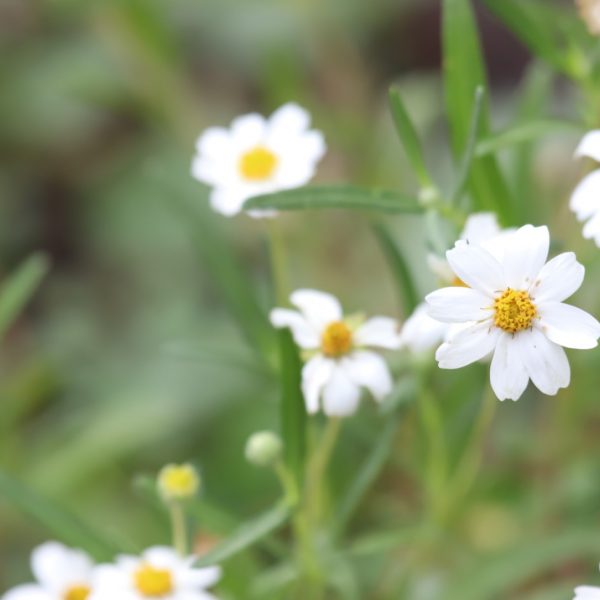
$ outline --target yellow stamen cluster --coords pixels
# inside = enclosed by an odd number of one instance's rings
[[[193,497],[198,492],[200,485],[200,479],[196,470],[192,465],[188,464],[177,465],[173,464],[169,464],[162,468],[158,477],[158,487],[163,497],[167,500],[179,500]]]
[[[326,356],[334,358],[339,357],[347,353],[352,349],[353,343],[352,332],[346,323],[342,321],[336,321],[329,324],[323,332],[321,340],[321,345],[322,351]]]
[[[267,148],[259,145],[244,153],[240,158],[238,167],[241,174],[246,180],[257,182],[266,180],[272,177],[278,162],[277,156]]]
[[[173,591],[173,581],[171,571],[164,569],[158,569],[148,564],[143,564],[134,574],[134,581],[136,589],[145,597],[154,598],[165,596]]]
[[[508,288],[499,297],[495,299],[493,307],[495,311],[494,322],[496,326],[510,333],[515,333],[521,331],[530,327],[534,318],[537,316],[537,310],[527,291],[518,291]]]
[[[85,585],[74,585],[66,590],[63,596],[63,600],[87,600],[91,593],[91,588]]]

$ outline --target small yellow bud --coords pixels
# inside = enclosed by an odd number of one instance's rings
[[[270,431],[260,431],[251,435],[246,444],[245,453],[246,459],[251,463],[257,466],[266,467],[272,466],[280,459],[284,445],[278,435]]]
[[[195,468],[189,464],[175,465],[177,464],[169,464],[162,468],[158,476],[158,488],[163,498],[168,501],[179,500],[190,498],[196,495],[200,487],[200,478]]]

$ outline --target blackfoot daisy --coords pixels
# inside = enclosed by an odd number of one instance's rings
[[[293,292],[289,300],[299,311],[276,307],[271,313],[271,323],[278,328],[289,327],[296,343],[306,352],[308,359],[302,371],[302,387],[307,410],[311,414],[319,411],[321,396],[323,411],[329,416],[347,416],[353,414],[358,406],[362,387],[368,389],[376,400],[381,401],[392,389],[392,379],[385,360],[369,348],[376,347],[396,350],[401,345],[396,320],[386,317],[374,317],[364,321],[344,318],[341,305],[334,296],[320,291],[304,289]]]
[[[310,114],[296,104],[290,103],[279,108],[268,119],[254,113],[241,116],[233,120],[229,129],[218,127],[207,128],[196,141],[196,152],[191,168],[193,177],[212,187],[210,198],[213,209],[230,217],[240,212],[245,201],[252,196],[298,187],[307,183],[314,175],[317,164],[326,151],[323,135],[317,130],[309,130]],[[249,215],[257,217],[273,215],[273,211],[249,211]]]
[[[553,395],[570,383],[570,367],[563,347],[586,349],[595,347],[600,333],[600,323],[585,311],[562,302],[580,288],[585,271],[572,252],[563,253],[546,263],[549,246],[548,228],[526,225],[513,233],[501,256],[495,257],[483,247],[460,242],[447,255],[450,267],[467,286],[441,288],[426,297],[431,317],[442,321],[468,325],[449,338],[435,353],[441,368],[453,369],[462,367],[493,354],[490,372],[491,386],[499,399],[519,399],[531,378],[535,386],[545,394]]]

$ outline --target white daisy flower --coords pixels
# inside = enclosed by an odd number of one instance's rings
[[[584,177],[574,190],[570,200],[570,207],[579,221],[587,221],[583,228],[583,236],[587,239],[594,239],[596,245],[600,247],[600,169],[596,169]],[[600,130],[594,130],[585,135],[576,149],[575,157],[586,156],[600,163]]]
[[[416,353],[433,349],[460,327],[439,321],[430,317],[426,303],[421,303],[403,325],[401,337],[403,346]],[[473,214],[468,217],[464,228],[459,237],[470,244],[482,246],[495,256],[500,253],[502,247],[514,229],[500,229],[495,213],[484,212]],[[428,266],[435,276],[445,285],[465,287],[464,283],[453,271],[446,258],[430,253],[427,258]]]
[[[321,131],[309,130],[310,114],[296,104],[288,103],[278,109],[267,119],[255,113],[238,117],[232,121],[230,128],[210,127],[202,133],[196,143],[197,154],[193,158],[191,170],[193,177],[213,187],[209,201],[215,210],[227,216],[235,215],[242,210],[244,202],[250,197],[305,185],[314,176],[316,165],[325,153],[325,143]],[[274,211],[248,211],[251,216],[259,217],[272,215]]]
[[[570,367],[563,347],[584,349],[596,347],[600,331],[600,323],[585,311],[562,302],[581,286],[585,269],[571,252],[563,253],[546,263],[549,246],[548,228],[526,225],[512,234],[501,258],[496,258],[483,247],[457,242],[455,248],[447,252],[447,258],[453,270],[469,287],[446,287],[429,294],[426,298],[432,318],[451,323],[470,324],[443,343],[435,354],[441,368],[456,369],[467,365],[493,353],[490,374],[492,388],[499,399],[519,399],[530,380],[543,393],[553,395],[570,382]]]
[[[143,600],[149,598],[168,600],[216,600],[215,596],[205,590],[216,583],[221,578],[221,569],[216,566],[205,568],[194,568],[195,555],[183,558],[173,548],[156,546],[146,550],[140,557],[123,555],[118,557],[115,565],[100,565],[97,569],[97,584],[93,595],[89,600]]]
[[[69,548],[57,542],[47,542],[33,550],[31,557],[31,567],[36,583],[20,585],[12,589],[2,596],[2,600],[88,600],[92,592],[92,582],[94,575],[94,565],[90,557],[83,551]]]
[[[349,416],[357,410],[362,387],[366,388],[377,401],[381,401],[392,389],[392,379],[386,363],[382,357],[367,348],[373,347],[396,349],[401,346],[396,320],[385,317],[374,317],[363,322],[355,322],[350,318],[344,318],[340,303],[334,296],[320,291],[305,289],[291,293],[290,300],[300,311],[278,308],[271,311],[271,323],[278,328],[289,327],[296,343],[310,356],[302,370],[302,385],[307,411],[312,414],[319,412],[321,396],[323,411],[329,416]]]

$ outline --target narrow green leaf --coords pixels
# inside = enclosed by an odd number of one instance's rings
[[[541,539],[529,540],[524,539],[518,545],[496,556],[489,556],[471,563],[455,575],[448,588],[447,600],[480,600],[484,598],[507,598],[522,583],[552,568],[579,557],[588,557],[595,560],[600,552],[600,539],[595,531],[588,529],[555,534]],[[477,573],[477,577],[473,577],[473,573]]]
[[[24,261],[18,268],[2,285],[0,289],[0,338],[2,338],[14,320],[38,287],[42,279],[49,270],[49,263],[46,257],[42,254],[34,254]]]
[[[401,420],[396,416],[390,418],[363,464],[359,469],[356,477],[342,496],[336,511],[334,530],[336,534],[340,534],[381,471],[391,451],[394,439]]]
[[[279,505],[250,521],[243,524],[234,534],[211,551],[199,559],[196,564],[201,567],[221,563],[226,560],[254,545],[258,542],[284,525],[288,520],[290,516],[289,508]]]
[[[549,13],[549,7],[543,7],[526,0],[483,0],[489,9],[504,22],[523,43],[530,49],[533,54],[546,61],[560,71],[570,75],[570,64],[567,58],[566,47],[564,41],[560,39],[559,24],[566,15],[555,11]]]
[[[280,348],[281,398],[281,427],[282,437],[285,442],[284,456],[286,465],[296,480],[300,489],[303,477],[306,454],[306,423],[307,419],[305,406],[301,388],[301,373],[302,365],[297,347],[293,341],[291,334],[288,330],[282,330],[278,332]]]
[[[421,300],[414,284],[413,278],[408,265],[397,243],[393,237],[387,226],[380,222],[373,224],[373,230],[384,255],[386,258],[395,280],[398,290],[400,294],[403,307],[406,315],[410,315]]]
[[[423,211],[418,199],[393,190],[368,189],[351,186],[336,186],[332,185],[319,187],[303,187],[255,197],[247,201],[244,208],[249,209],[303,210],[312,209],[341,209],[370,210],[394,213],[419,213]]]
[[[460,201],[467,185],[473,161],[477,141],[481,125],[482,105],[484,98],[484,87],[478,86],[475,91],[475,94],[468,135],[464,154],[460,165],[457,179],[451,197],[452,204],[457,205]]]
[[[481,157],[490,154],[527,142],[538,139],[546,135],[559,132],[584,132],[580,123],[557,119],[541,119],[539,120],[529,121],[517,124],[498,132],[487,135],[478,142],[476,148],[476,155]]]
[[[450,127],[452,148],[457,161],[466,153],[476,91],[479,86],[487,89],[485,72],[476,24],[471,5],[470,0],[443,0],[443,46],[446,108]],[[473,160],[469,181],[469,188],[475,209],[496,211],[507,222],[512,220],[512,201],[507,187],[495,158],[490,155]],[[489,129],[489,109],[486,102],[482,102],[481,131],[485,136]]]
[[[51,500],[42,496],[2,471],[0,471],[0,498],[8,502],[44,527],[55,536],[68,544],[85,550],[98,560],[111,560],[117,552],[124,550],[108,540],[103,535]]]
[[[404,105],[400,92],[397,88],[393,87],[389,89],[389,99],[392,115],[397,133],[403,145],[408,158],[417,176],[422,187],[432,187],[433,183],[426,166],[422,146],[412,121]]]

